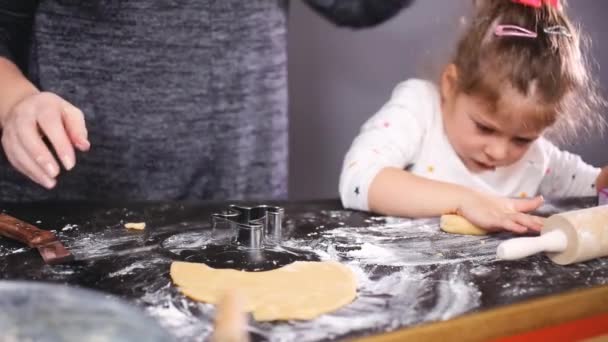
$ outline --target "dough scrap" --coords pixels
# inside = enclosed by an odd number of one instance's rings
[[[134,222],[124,223],[124,227],[128,229],[140,230],[144,230],[146,226],[146,223],[144,222],[140,222],[136,223]]]
[[[445,232],[454,234],[471,235],[488,235],[489,232],[474,225],[462,216],[449,214],[450,215],[442,215],[440,219],[440,228]]]
[[[228,289],[239,290],[245,300],[245,310],[253,313],[254,320],[261,321],[286,320],[309,320],[333,311],[352,302],[356,296],[357,282],[354,274],[348,267],[336,262],[328,261],[326,262],[296,262],[275,270],[260,272],[248,272],[229,269],[214,269],[202,263],[178,262],[172,262],[170,270],[170,275],[174,283],[184,295],[194,300],[213,304],[217,304]]]

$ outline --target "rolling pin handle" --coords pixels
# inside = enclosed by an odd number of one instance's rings
[[[527,237],[510,239],[501,243],[497,248],[497,258],[504,260],[514,260],[524,258],[528,256],[542,252],[563,252],[567,247],[568,242],[566,234],[560,230],[554,230],[550,232],[537,237]]]

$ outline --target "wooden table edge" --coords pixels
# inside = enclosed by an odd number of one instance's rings
[[[590,288],[573,290],[557,295],[539,298],[505,306],[464,315],[450,320],[428,323],[383,334],[356,339],[357,342],[421,341],[485,341],[518,334],[545,327],[591,316],[608,313],[608,285],[604,285]]]

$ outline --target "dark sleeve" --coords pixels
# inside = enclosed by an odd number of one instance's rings
[[[0,0],[0,56],[8,59],[14,62],[23,71],[27,70],[28,54],[30,45],[34,13],[38,4],[38,0]]]
[[[305,2],[314,10],[332,22],[339,26],[346,26],[356,28],[372,26],[379,24],[393,17],[402,9],[409,6],[414,0],[306,0]]]

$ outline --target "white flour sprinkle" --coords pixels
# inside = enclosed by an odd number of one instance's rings
[[[335,312],[321,316],[315,320],[259,325],[254,325],[252,330],[262,335],[271,341],[315,341],[333,337],[338,337],[349,333],[368,329],[381,328],[386,331],[395,329],[404,325],[427,321],[445,320],[468,311],[479,305],[480,292],[475,288],[468,285],[462,280],[441,281],[436,282],[426,278],[426,274],[405,270],[383,277],[378,280],[372,280],[355,261],[348,264],[357,276],[359,285],[358,296],[354,302]],[[420,299],[437,295],[438,301],[430,311],[419,306]]]
[[[307,225],[317,233],[309,237],[298,235],[283,242],[282,246],[314,252],[323,260],[336,260],[350,267],[358,278],[358,296],[352,303],[336,311],[308,321],[269,322],[261,323],[250,320],[249,330],[263,340],[276,341],[314,341],[357,336],[357,333],[380,333],[423,323],[450,319],[481,307],[481,289],[490,281],[499,298],[511,300],[543,294],[548,284],[558,284],[563,277],[577,276],[590,284],[599,282],[589,277],[589,272],[577,274],[585,270],[584,266],[570,269],[571,274],[555,274],[553,279],[547,279],[542,270],[554,266],[540,257],[530,261],[535,265],[526,268],[512,267],[496,260],[495,253],[498,243],[510,235],[474,236],[450,235],[439,230],[438,219],[413,220],[398,218],[374,217],[366,218],[368,227],[352,226],[353,213],[346,211],[325,211],[320,213],[305,213],[287,220],[285,226],[288,232],[296,232],[300,225]],[[147,311],[181,341],[203,341],[209,337],[212,328],[213,306],[192,301],[186,298],[164,278],[160,278],[149,286],[142,300],[148,307]],[[177,234],[164,242],[163,246],[173,248],[198,248],[212,237],[206,232]],[[498,265],[505,278],[499,282],[494,279]],[[608,265],[608,261],[596,261],[595,267]],[[115,272],[134,272],[124,269]]]
[[[270,341],[316,341],[334,337],[340,337],[354,332],[375,330],[388,331],[414,324],[448,319],[475,309],[480,305],[480,291],[471,280],[465,268],[460,267],[459,263],[464,260],[492,260],[496,242],[480,243],[483,238],[454,236],[447,239],[445,233],[437,231],[436,220],[413,221],[401,219],[389,219],[389,223],[374,218],[372,227],[350,227],[339,225],[349,218],[343,211],[325,213],[335,219],[337,228],[321,231],[318,239],[288,239],[282,246],[315,252],[323,260],[337,260],[351,268],[358,278],[358,297],[350,304],[332,313],[323,315],[314,320],[265,323],[251,322],[250,331]],[[147,311],[181,339],[187,336],[201,336],[201,340],[210,333],[213,306],[189,301],[179,294],[172,299],[171,293],[178,290],[169,286],[153,293],[147,294],[144,300],[156,304]],[[203,233],[199,232],[174,236],[164,243],[165,246],[200,246]],[[434,279],[432,270],[424,265],[435,265],[447,268],[446,279]],[[373,270],[379,265],[400,267],[391,272]]]
[[[63,231],[68,231],[72,230],[77,227],[77,225],[67,224],[60,230]]]
[[[152,265],[167,262],[163,259],[159,258],[153,258],[149,259],[146,259],[135,262],[117,271],[108,274],[108,277],[113,277],[125,275],[133,273],[134,270],[141,269],[146,269]]]

